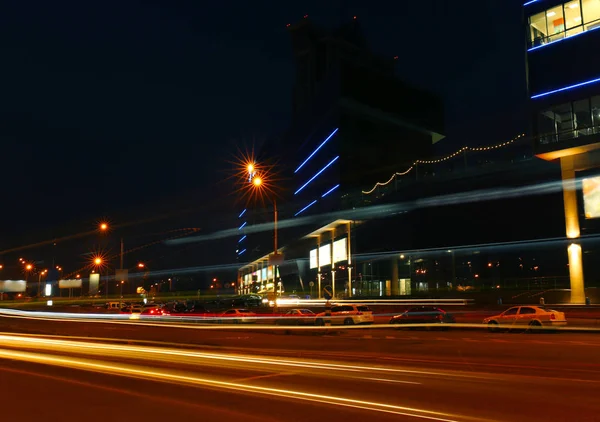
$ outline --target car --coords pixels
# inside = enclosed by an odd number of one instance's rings
[[[545,327],[559,327],[567,325],[567,321],[564,313],[543,307],[537,306],[516,306],[508,309],[500,314],[483,319],[483,323],[488,326],[489,331],[494,332],[503,329],[516,329],[539,330]]]
[[[389,322],[391,324],[447,324],[457,322],[453,316],[442,309],[434,306],[420,306],[418,307],[414,307],[401,314],[392,317]]]
[[[167,310],[157,306],[153,306],[151,307],[147,307],[142,310],[141,315],[144,316],[160,316],[167,315],[171,314]]]
[[[332,306],[331,313],[331,324],[355,325],[362,324],[372,324],[374,321],[374,317],[370,307],[363,305],[349,305],[345,304],[343,305],[338,305]],[[318,325],[325,325],[326,313],[323,312],[316,315],[315,324]]]
[[[278,325],[314,325],[316,316],[314,312],[308,309],[292,309],[277,318],[275,322]]]
[[[227,322],[236,324],[237,323],[253,323],[257,322],[258,316],[254,313],[247,309],[239,309],[230,309],[218,316],[217,323],[225,323]]]

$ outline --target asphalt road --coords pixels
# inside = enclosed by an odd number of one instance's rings
[[[0,318],[0,392],[2,396],[1,420],[89,421],[126,418],[162,421],[166,419],[236,421],[305,421],[426,420],[577,421],[598,420],[600,416],[600,357],[600,334],[590,333],[537,334],[455,330],[436,332],[365,328],[336,331],[288,331],[280,329],[258,333],[250,327],[177,327],[124,322],[116,323],[33,320],[21,318]]]
[[[597,395],[600,387],[600,378],[590,374],[584,378],[569,373],[499,373],[480,368],[467,368],[451,365],[436,369],[423,365],[360,359],[325,359],[306,353],[303,358],[258,355],[251,352],[239,353],[201,350],[170,346],[120,345],[104,342],[85,342],[59,338],[49,339],[37,337],[1,335],[0,340],[0,389],[2,393],[2,419],[20,421],[100,421],[125,419],[155,421],[171,420],[246,421],[355,421],[420,420],[453,421],[490,420],[504,421],[567,420],[587,421],[598,420],[600,405]]]

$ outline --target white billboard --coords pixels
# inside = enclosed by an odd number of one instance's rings
[[[327,243],[329,244],[324,245],[319,248],[319,264],[321,267],[331,265],[331,244]]]
[[[309,261],[310,265],[310,269],[314,269],[318,267],[317,254],[317,249],[314,249],[310,251]]]
[[[81,288],[82,286],[82,280],[80,279],[66,279],[64,280],[59,280],[58,284],[60,289],[77,288]]]
[[[337,263],[343,261],[347,261],[348,259],[347,248],[347,240],[348,239],[345,238],[338,240],[333,243],[333,253],[334,263]]]
[[[584,205],[585,215],[586,219],[596,218],[600,217],[600,176],[590,178],[586,178],[582,180],[582,185]]]
[[[89,294],[92,296],[98,294],[99,288],[100,274],[96,273],[92,274],[90,274],[89,281]]]
[[[0,292],[9,293],[18,293],[25,292],[27,284],[25,280],[0,280]]]

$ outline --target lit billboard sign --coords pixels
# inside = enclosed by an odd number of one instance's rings
[[[319,264],[321,267],[331,265],[331,244],[327,244],[322,246],[319,248]]]
[[[334,263],[339,263],[337,262],[345,261],[348,259],[347,250],[347,240],[348,239],[345,238],[338,240],[333,243],[333,253]]]
[[[9,293],[20,293],[26,291],[26,284],[27,284],[25,280],[0,280],[0,292]]]
[[[600,217],[600,176],[590,178],[586,178],[582,180],[582,186],[584,203],[585,217],[589,219],[596,218]]]
[[[99,288],[100,274],[96,273],[92,274],[90,274],[89,281],[89,294],[92,296],[98,294]]]
[[[82,280],[80,279],[68,279],[66,280],[59,280],[59,288],[62,289],[77,288],[81,288],[82,286]]]
[[[318,267],[317,253],[317,249],[314,249],[310,251],[309,264],[310,262],[310,269],[314,269]]]

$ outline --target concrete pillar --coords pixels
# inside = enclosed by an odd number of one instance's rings
[[[332,231],[331,234],[330,258],[331,264],[331,275],[332,293],[334,300],[336,296],[335,283],[335,274],[334,251],[334,247],[335,231]]]
[[[320,247],[320,236],[318,236],[317,239],[317,282],[318,298],[321,299],[322,297],[322,289],[321,282],[322,276],[321,276],[320,255],[319,251]]]
[[[398,258],[392,258],[391,261],[391,295],[394,296],[398,296],[400,295],[399,286],[399,281]]]
[[[568,156],[560,158],[563,189],[563,194],[565,218],[566,232],[567,237],[575,241],[568,248],[568,255],[571,295],[571,303],[578,304],[584,304],[585,300],[584,281],[582,255],[582,248],[576,241],[580,236],[580,231],[576,188],[574,156]]]
[[[353,295],[352,290],[352,260],[351,237],[351,223],[349,222],[347,226],[347,253],[348,257],[347,261],[348,271],[348,295],[349,299]]]

